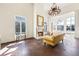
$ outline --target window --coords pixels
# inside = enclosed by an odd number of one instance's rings
[[[75,17],[73,16],[68,18],[67,19],[67,23],[66,30],[69,31],[75,31]]]
[[[63,31],[64,29],[64,21],[60,20],[58,20],[57,23],[57,30]]]
[[[51,31],[53,31],[53,21],[51,24]]]
[[[15,29],[16,36],[17,35],[24,34],[26,31],[26,27],[25,24],[26,26],[25,19],[25,18],[20,16],[16,16]]]
[[[44,32],[47,32],[47,24],[48,23],[44,22]]]

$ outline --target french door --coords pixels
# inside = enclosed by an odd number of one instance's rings
[[[24,17],[20,16],[16,16],[15,27],[16,40],[21,40],[26,38],[26,21]]]

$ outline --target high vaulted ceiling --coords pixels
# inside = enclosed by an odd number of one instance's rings
[[[60,8],[61,9],[61,13],[59,14],[62,14],[74,11],[79,9],[79,3],[57,3],[57,4]],[[54,3],[38,3],[39,6],[41,6],[41,9],[44,10],[44,11],[47,15],[48,10],[52,5]]]

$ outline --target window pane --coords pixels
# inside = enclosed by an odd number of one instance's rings
[[[64,30],[64,26],[62,25],[57,25],[57,30],[59,30],[63,31]]]
[[[58,20],[57,25],[57,30],[59,30],[63,31],[64,29],[64,21],[62,20]]]
[[[67,32],[68,31],[70,31],[70,27],[71,28],[68,24],[66,27]]]
[[[67,21],[67,25],[70,25],[70,18],[68,18]]]
[[[47,32],[47,24],[48,23],[44,22],[44,32]]]
[[[68,31],[74,31],[75,29],[75,17],[73,15],[71,18],[70,16],[67,20],[67,24],[66,29]]]
[[[71,31],[74,31],[75,30],[75,26],[73,25],[71,25]]]
[[[72,25],[75,25],[75,19],[76,18],[72,17],[71,22]]]
[[[25,22],[22,22],[22,32],[25,32]]]
[[[19,22],[15,22],[15,25],[16,35],[20,34],[20,23]]]

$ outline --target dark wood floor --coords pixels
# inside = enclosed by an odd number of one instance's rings
[[[71,37],[67,36],[64,38],[64,43],[60,43],[56,46],[54,47],[48,46],[44,46],[41,41],[42,40],[30,39],[18,42],[7,44],[3,44],[2,47],[5,47],[0,51],[0,55],[3,56],[9,56],[7,55],[14,56],[78,56],[79,54],[79,40],[78,39],[74,39],[74,37],[70,36]]]

